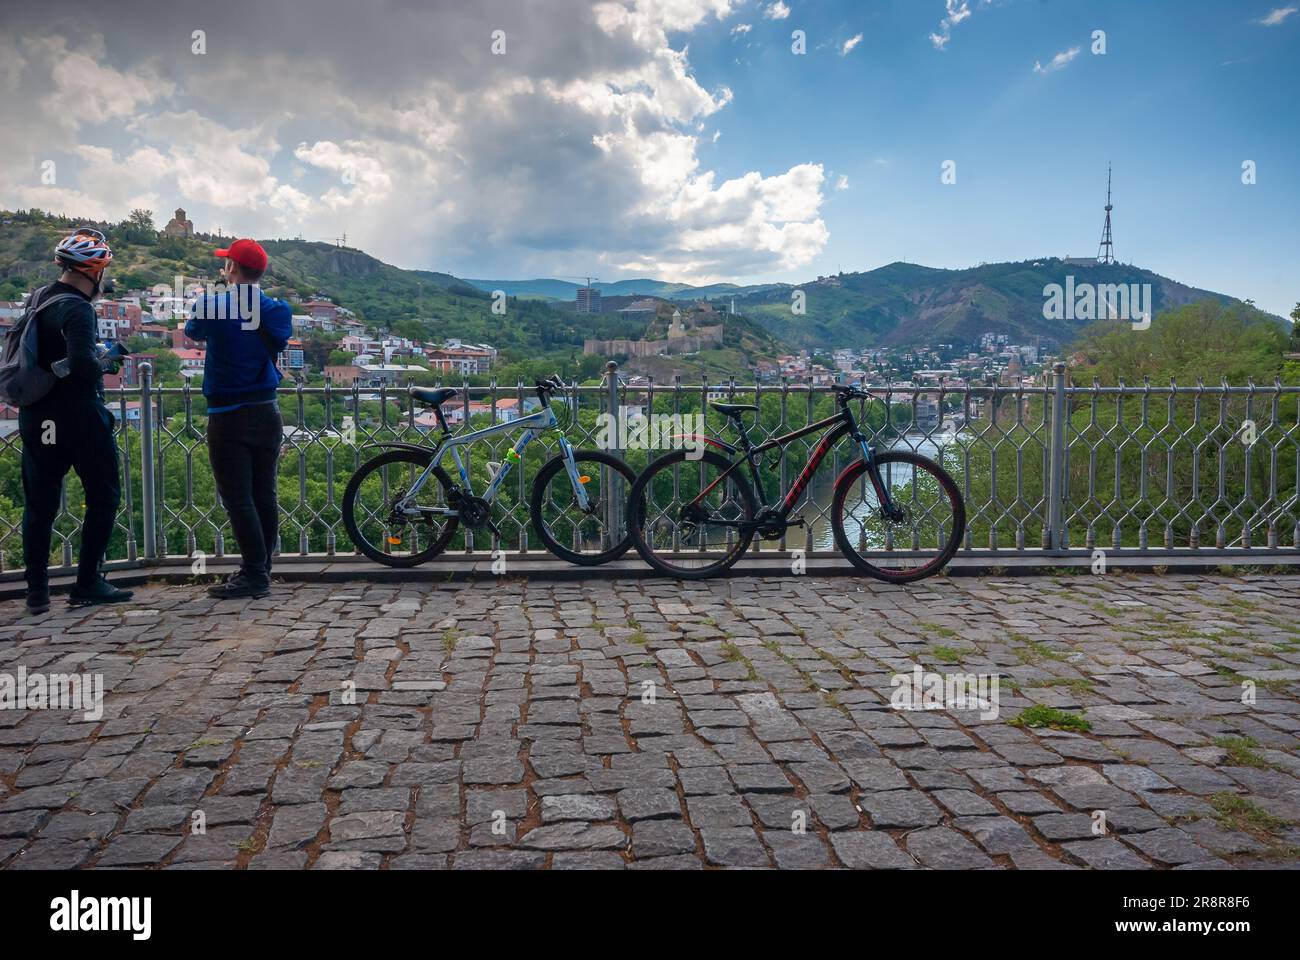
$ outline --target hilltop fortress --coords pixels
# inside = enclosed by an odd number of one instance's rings
[[[665,338],[631,340],[627,339],[605,340],[588,339],[584,341],[584,354],[606,356],[620,355],[637,358],[694,352],[723,345],[723,316],[706,303],[689,308],[686,315],[670,304],[660,303],[656,309],[648,334],[662,317],[669,319]]]

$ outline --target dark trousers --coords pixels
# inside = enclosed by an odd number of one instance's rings
[[[28,408],[20,411],[20,433],[22,441],[22,477],[24,493],[23,546],[26,579],[29,591],[48,590],[48,566],[53,526],[60,509],[62,483],[69,469],[74,470],[83,485],[86,509],[82,525],[77,584],[88,588],[97,578],[112,534],[121,493],[118,452],[114,436],[114,417],[107,409],[97,404],[84,404],[72,409],[50,411]]]
[[[278,529],[278,507],[276,490],[278,459],[283,437],[283,428],[277,402],[246,405],[229,412],[210,414],[208,422],[208,451],[217,490],[228,514],[241,555],[241,571],[247,578],[260,583],[268,582]]]

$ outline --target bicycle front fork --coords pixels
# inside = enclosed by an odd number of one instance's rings
[[[906,514],[894,503],[892,492],[882,476],[876,461],[874,449],[870,446],[865,437],[860,436],[857,438],[866,466],[868,475],[879,499],[882,518],[893,523],[901,523],[906,521]]]
[[[562,435],[559,440],[565,467],[573,488],[578,507],[583,513],[589,513],[591,509],[590,501],[586,493],[584,478],[580,475],[572,445]]]

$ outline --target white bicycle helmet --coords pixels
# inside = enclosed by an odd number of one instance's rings
[[[102,271],[113,260],[113,254],[103,233],[90,228],[79,227],[70,235],[59,242],[55,250],[55,258],[57,262],[66,267],[88,273],[96,273]]]

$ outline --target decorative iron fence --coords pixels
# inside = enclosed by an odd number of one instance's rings
[[[1102,550],[1173,556],[1188,553],[1277,554],[1300,549],[1300,386],[1071,385],[1059,363],[1043,386],[873,387],[870,401],[859,401],[859,418],[878,446],[912,449],[941,461],[962,488],[969,516],[963,551],[979,555],[1065,555]],[[117,416],[123,497],[108,558],[110,562],[227,555],[237,549],[213,485],[204,437],[206,419],[202,393],[190,387],[154,388],[145,364],[140,388],[113,391],[107,403]],[[279,480],[282,515],[280,557],[354,555],[342,521],[341,505],[347,480],[380,441],[434,444],[432,419],[405,387],[299,387],[281,389],[280,406],[286,425]],[[572,386],[555,400],[562,429],[575,446],[610,448],[638,470],[660,452],[641,441],[688,431],[694,422],[725,438],[731,427],[708,407],[711,400],[757,402],[750,435],[757,442],[833,413],[831,387],[785,382],[762,384],[627,384],[612,363],[604,384]],[[528,523],[528,497],[535,472],[559,449],[554,435],[528,447],[523,464],[504,484],[493,511],[502,540],[484,543],[484,532],[461,531],[452,551],[534,553],[542,549]],[[832,481],[857,453],[846,440],[833,450],[798,510],[808,523],[778,542],[755,544],[759,548],[833,555],[829,516]],[[530,385],[466,387],[444,410],[458,431],[526,414],[537,401]],[[21,440],[15,428],[0,438],[0,563],[7,572],[21,566]],[[52,566],[72,566],[83,503],[78,479],[69,475],[56,525]],[[768,503],[797,475],[818,437],[797,440],[765,465]],[[516,437],[506,432],[475,446],[468,464],[475,489],[486,487],[488,461],[501,461]],[[613,499],[609,523],[617,527],[622,504]]]

